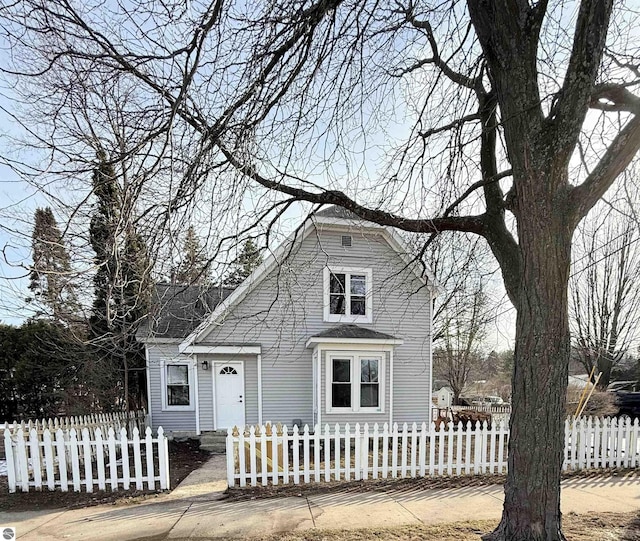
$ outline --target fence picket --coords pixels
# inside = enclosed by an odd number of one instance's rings
[[[310,480],[310,438],[309,427],[306,423],[304,427],[303,438],[303,456],[304,460],[303,464],[304,470],[304,482],[309,484]]]
[[[330,437],[330,428],[328,424],[325,424],[324,429],[323,449],[324,453],[324,478],[325,482],[329,482],[331,480],[330,473],[331,451]]]
[[[447,433],[447,474],[452,476],[453,456],[454,438],[453,427],[453,423],[449,423]]]
[[[365,480],[368,479],[369,465],[369,427],[368,423],[365,423],[364,426],[362,439],[361,443],[360,454],[360,459],[361,479]]]
[[[243,430],[239,430],[238,437],[238,447],[239,451],[238,456],[239,478],[240,487],[246,487],[246,453],[245,451],[246,447],[246,443]]]
[[[61,490],[64,492],[68,492],[68,479],[66,455],[65,442],[63,430],[59,428],[56,432],[56,447],[59,473]]]
[[[392,442],[392,477],[397,479],[398,473],[398,427],[397,423],[393,423]]]
[[[256,430],[254,426],[251,426],[249,430],[249,448],[250,458],[249,462],[250,482],[251,486],[253,487],[257,486],[257,468],[256,445]],[[246,448],[246,441],[245,446]]]
[[[340,449],[341,441],[340,428],[338,423],[336,423],[334,429],[334,467],[334,480],[339,481],[341,478],[340,455]]]
[[[124,490],[129,490],[131,478],[130,477],[129,450],[129,444],[127,438],[127,428],[120,428],[120,447],[122,463],[123,487]],[[158,432],[158,439],[164,440],[163,442],[159,441],[158,444],[160,453],[161,446],[166,451],[166,439],[164,435],[162,427],[159,427]],[[83,431],[83,438],[85,430],[87,433],[87,440],[88,438],[88,432],[86,428]],[[167,465],[167,471],[168,469],[168,456],[165,460]],[[168,470],[166,475],[168,476]]]
[[[4,441],[6,460],[9,493],[16,493],[16,465],[12,442],[11,433],[6,424],[5,423],[4,436]]]
[[[134,458],[134,470],[136,482],[136,490],[143,490],[143,474],[142,469],[141,450],[140,443],[139,430],[136,426],[133,431],[133,443],[132,443]],[[97,443],[97,433],[96,435],[96,445]]]
[[[146,450],[147,480],[147,485],[150,490],[155,490],[155,481],[153,448],[153,444],[152,431],[150,427],[147,427],[145,440]]]
[[[117,464],[116,445],[115,432],[112,426],[108,430],[108,448],[109,460],[110,482],[111,490],[113,491],[117,490],[118,486]],[[148,430],[151,431],[150,427]]]
[[[382,427],[382,475],[383,479],[387,479],[389,476],[389,423],[385,423]]]
[[[361,458],[361,453],[362,437],[360,433],[360,425],[356,422],[355,429],[355,436],[354,434],[355,442],[354,453],[355,463],[355,467],[354,476],[355,480],[360,480],[362,472],[360,460]]]
[[[43,432],[43,443],[44,459],[47,482],[47,488],[54,491],[55,487],[54,451],[51,437],[51,433],[48,429]],[[8,459],[11,452],[6,453]]]
[[[29,491],[29,483],[28,462],[27,449],[25,444],[24,429],[22,426],[18,429],[17,438],[17,469],[16,467],[18,483],[24,493]]]
[[[79,452],[78,445],[77,432],[75,428],[71,428],[69,436],[69,448],[71,460],[71,464],[73,487],[75,492],[79,492],[81,487],[79,463]]]
[[[403,423],[402,439],[401,454],[401,474],[403,478],[406,477],[407,469],[407,453],[408,449],[407,448],[408,434],[407,432],[408,428],[407,423]]]
[[[410,469],[410,473],[411,477],[416,477],[417,469],[417,433],[418,431],[416,423],[412,423],[411,438]]]
[[[35,487],[40,488],[42,487],[42,473],[38,434],[36,428],[31,428],[29,435],[29,450],[31,458],[31,466],[33,474],[34,482]]]
[[[444,448],[445,450],[444,435],[445,433],[444,424],[440,424],[437,430],[438,430],[438,474],[441,475],[444,473]]]
[[[372,468],[372,479],[378,479],[379,469],[379,426],[376,422],[373,429],[373,445]]]
[[[351,439],[350,424],[346,422],[344,435],[345,441],[345,462],[344,479],[348,482],[351,478]]]
[[[314,456],[314,478],[315,482],[320,482],[320,427],[317,423],[314,428],[313,438]]]
[[[299,466],[300,462],[299,454],[300,450],[300,441],[298,425],[294,423],[293,430],[292,444],[293,456],[293,483],[297,485],[300,480],[300,470]],[[255,474],[252,474],[252,486],[256,486],[255,481]]]
[[[425,476],[426,466],[426,457],[427,435],[427,425],[424,421],[421,425],[420,433],[419,446],[419,455],[418,460],[420,467],[419,474],[422,478]]]
[[[284,425],[281,431],[283,459],[283,483],[287,485],[290,481],[289,466],[289,450],[288,429],[286,425]]]

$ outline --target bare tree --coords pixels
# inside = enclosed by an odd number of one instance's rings
[[[640,312],[640,290],[637,285],[640,279],[640,250],[637,243],[640,238],[636,222],[631,215],[625,216],[607,209],[615,215],[608,221],[603,210],[582,225],[575,241],[577,259],[570,283],[574,353],[589,374],[593,368],[602,373],[598,384],[600,388],[606,388],[610,382],[612,368],[625,357],[638,337],[637,322]]]
[[[66,0],[19,0],[2,8],[4,37],[15,51],[15,63],[4,70],[37,81],[23,90],[54,111],[36,130],[53,127],[43,139],[57,159],[74,151],[58,142],[56,130],[68,113],[67,98],[90,73],[124,77],[139,94],[130,107],[133,115],[144,111],[138,131],[141,141],[156,141],[157,159],[185,164],[180,180],[169,188],[165,216],[196,202],[202,193],[217,195],[211,203],[243,215],[239,230],[263,217],[269,223],[294,201],[341,205],[364,219],[418,233],[462,231],[483,236],[499,264],[507,293],[517,312],[509,465],[502,522],[488,540],[561,540],[560,479],[564,441],[563,420],[570,348],[568,297],[572,235],[577,226],[635,156],[640,146],[640,100],[633,92],[640,81],[637,49],[632,41],[639,15],[623,3],[601,0],[556,3],[496,0],[434,5],[405,1],[383,4],[363,0],[249,4],[189,2],[180,8],[153,1],[132,5],[70,2]],[[572,160],[580,148],[582,161]]]
[[[482,343],[487,322],[485,318],[486,297],[480,285],[471,295],[471,305],[467,300],[466,290],[464,295],[459,295],[447,305],[443,315],[443,333],[440,346],[435,349],[433,354],[434,372],[439,378],[446,380],[454,394],[454,403],[458,405],[460,397],[466,386],[473,371],[479,368],[483,361],[483,355],[481,351]]]

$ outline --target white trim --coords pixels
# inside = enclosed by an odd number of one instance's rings
[[[243,417],[241,425],[244,426],[246,422],[246,398],[245,365],[244,360],[232,360],[217,360],[212,362],[214,407],[214,429],[218,430],[219,425],[217,417],[215,393],[216,387],[216,377],[218,370],[215,366],[221,366],[237,364],[241,365],[242,393]],[[229,427],[221,427],[224,428],[231,428]]]
[[[195,413],[196,417],[195,419],[196,435],[201,435],[200,426],[200,421],[199,398],[199,380],[198,375],[199,367],[197,355],[194,355],[195,370],[194,371],[194,383],[196,392],[195,393]]]
[[[254,354],[261,354],[261,346],[239,346],[223,345],[215,346],[197,345],[195,346],[187,346],[180,352],[183,353],[216,354],[231,355]]]
[[[257,364],[258,394],[258,421],[259,425],[262,425],[263,411],[263,400],[262,377],[262,357],[261,353],[257,353]]]
[[[323,320],[327,322],[358,323],[370,323],[374,320],[372,318],[373,304],[373,273],[371,268],[338,266],[325,266],[323,270]],[[345,314],[330,314],[330,274],[345,274]],[[365,294],[365,315],[352,315],[350,312],[351,300],[350,285],[350,278],[352,274],[364,275],[366,291]]]
[[[211,373],[212,397],[212,411],[213,417],[212,422],[213,426],[213,430],[217,430],[216,419],[217,415],[216,398],[215,372],[215,367],[214,365],[215,361],[211,361],[209,365]]]
[[[389,406],[389,422],[391,427],[393,424],[393,406],[394,390],[393,386],[394,380],[393,376],[394,364],[394,352],[392,348],[389,352]]]
[[[332,351],[327,351],[325,381],[325,411],[329,414],[360,413],[385,413],[385,382],[386,378],[385,351],[359,351],[355,350],[345,351]],[[333,378],[332,377],[332,361],[335,359],[350,359],[350,365],[351,407],[347,408],[340,408],[332,407],[331,403]],[[379,407],[360,407],[360,400],[361,380],[360,363],[361,359],[375,359],[379,361],[378,380],[378,395]]]
[[[418,278],[430,288],[434,294],[439,293],[440,289],[436,283],[433,274],[427,269],[427,278],[423,274],[422,265],[416,265],[409,256],[409,251],[400,235],[393,229],[365,221],[322,217],[315,214],[307,219],[300,228],[290,235],[270,254],[265,259],[244,282],[216,307],[212,313],[185,339],[179,345],[180,352],[205,335],[217,324],[217,320],[233,305],[243,300],[267,275],[290,250],[293,242],[301,243],[319,224],[343,230],[355,227],[380,234],[401,257]]]
[[[193,373],[197,369],[194,365],[193,359],[172,359],[164,360],[164,359],[160,361],[161,374],[161,383],[162,411],[195,411],[195,377]],[[186,365],[188,369],[187,373],[189,381],[189,405],[168,405],[167,398],[166,367],[175,365]]]
[[[153,427],[152,410],[151,404],[152,404],[151,392],[150,375],[150,368],[149,353],[148,348],[145,344],[145,364],[146,376],[147,398],[147,408],[148,424]]]
[[[403,344],[405,340],[399,339],[380,339],[358,338],[340,338],[318,337],[312,337],[307,340],[306,347],[308,348],[320,344],[330,345],[334,347],[339,347],[342,349],[371,349],[366,347],[371,345],[371,348],[380,348],[381,345],[385,351],[390,347]]]

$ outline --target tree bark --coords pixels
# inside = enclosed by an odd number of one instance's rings
[[[564,445],[564,417],[570,355],[570,339],[567,296],[570,262],[572,227],[566,223],[566,212],[561,212],[553,198],[545,198],[543,193],[538,193],[525,219],[518,222],[522,261],[520,286],[515,295],[517,313],[515,353],[507,480],[505,486],[505,499],[502,521],[496,530],[483,539],[495,541],[556,541],[565,539],[561,530],[560,495],[560,482]]]

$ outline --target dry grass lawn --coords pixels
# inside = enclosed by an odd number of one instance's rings
[[[470,522],[423,526],[407,526],[392,528],[349,530],[311,530],[252,538],[251,541],[368,541],[372,540],[407,541],[478,541],[481,535],[491,531],[497,524],[492,521],[476,521]],[[569,514],[564,516],[564,530],[568,541],[640,541],[640,516],[636,513],[602,513],[597,515],[583,515]]]

